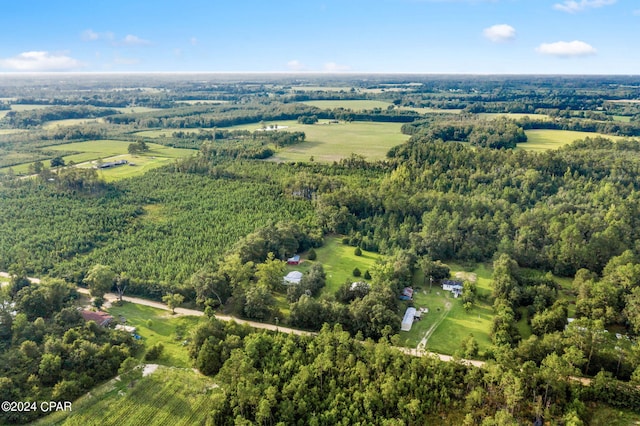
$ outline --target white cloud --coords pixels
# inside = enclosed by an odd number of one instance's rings
[[[95,32],[90,29],[88,29],[84,31],[81,36],[83,41],[93,41],[99,39],[99,34]]]
[[[336,73],[339,72],[346,72],[350,70],[351,69],[349,66],[345,65],[338,64],[334,62],[329,62],[324,64],[323,69],[324,72]]]
[[[554,9],[562,11],[569,13],[575,13],[580,12],[587,9],[596,8],[615,4],[618,0],[582,0],[578,1],[574,0],[565,0],[561,3],[557,3],[553,5]]]
[[[638,10],[634,10],[633,13],[632,11],[633,15],[638,16],[640,16],[640,9],[636,9]]]
[[[196,37],[192,37],[190,40],[190,44],[195,46],[196,45],[198,44],[198,39]]]
[[[112,32],[104,32],[102,33],[96,32],[91,29],[86,29],[88,30],[83,31],[80,38],[84,41],[88,41],[107,40],[112,41],[115,37]]]
[[[5,68],[17,71],[28,71],[32,72],[51,71],[66,71],[80,68],[84,66],[81,62],[65,54],[56,54],[45,51],[30,51],[21,53],[11,58],[4,59],[0,59],[0,68]]]
[[[505,24],[498,24],[487,28],[483,29],[483,35],[488,39],[492,41],[497,43],[510,41],[516,38],[516,30],[512,26]]]
[[[596,54],[597,50],[589,44],[582,41],[575,40],[570,42],[561,41],[552,43],[543,43],[535,50],[542,54],[563,57],[572,57],[593,55]]]
[[[129,34],[122,39],[122,44],[129,45],[146,45],[151,44],[150,41],[146,40],[134,35]]]
[[[287,63],[287,68],[292,71],[304,71],[307,69],[306,65],[297,60],[292,60],[288,62]]]

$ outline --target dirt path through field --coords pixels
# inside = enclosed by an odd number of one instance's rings
[[[439,319],[428,329],[423,337],[417,346],[418,351],[425,351],[427,343],[430,337],[444,320],[448,314],[452,307],[451,302],[445,302],[444,310]]]

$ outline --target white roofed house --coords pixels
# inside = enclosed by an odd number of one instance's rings
[[[299,271],[290,271],[283,279],[283,283],[286,285],[295,285],[299,284],[303,276],[303,273]]]
[[[406,311],[403,319],[401,325],[401,330],[404,331],[410,331],[416,314],[416,309],[412,307],[408,307]]]

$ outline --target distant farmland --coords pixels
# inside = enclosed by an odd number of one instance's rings
[[[524,143],[520,143],[517,148],[532,151],[543,151],[551,149],[556,149],[575,141],[587,138],[602,137],[617,141],[625,138],[624,137],[608,135],[597,133],[562,130],[551,130],[541,129],[539,130],[529,130],[525,131],[528,141]]]

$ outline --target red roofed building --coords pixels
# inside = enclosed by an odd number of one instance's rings
[[[82,318],[86,321],[92,321],[96,322],[99,326],[105,326],[109,324],[114,318],[106,312],[98,311],[94,311],[85,310],[81,311]]]

